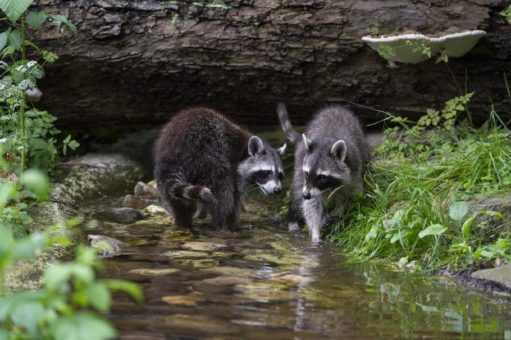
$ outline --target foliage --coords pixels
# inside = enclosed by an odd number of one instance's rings
[[[491,112],[491,119],[479,129],[472,128],[466,121],[454,128],[454,121],[463,111],[472,94],[468,94],[449,101],[442,111],[429,110],[416,126],[396,116],[393,121],[400,124],[402,129],[395,127],[385,130],[384,142],[376,149],[373,162],[366,177],[367,195],[353,204],[344,213],[332,233],[333,240],[360,258],[381,257],[396,261],[403,267],[436,269],[441,267],[464,268],[498,258],[511,258],[510,230],[500,230],[498,226],[491,227],[479,216],[486,216],[497,220],[502,217],[497,211],[470,211],[469,202],[476,194],[491,195],[505,192],[511,185],[511,134],[507,128],[497,125],[498,120],[495,112]]]
[[[509,6],[505,9],[505,10],[500,13],[501,15],[505,17],[509,24],[510,23],[511,25],[511,5]]]
[[[30,91],[37,91],[37,83],[44,75],[44,66],[57,61],[57,56],[51,52],[41,49],[32,41],[28,39],[30,29],[37,30],[47,21],[58,27],[64,25],[76,33],[76,27],[62,15],[52,14],[42,11],[27,11],[32,2],[27,0],[18,1],[10,0],[0,0],[0,8],[9,19],[9,24],[6,30],[0,34],[0,141],[6,153],[6,157],[11,165],[11,172],[17,168],[19,173],[27,166],[48,170],[54,165],[57,155],[57,135],[61,132],[54,127],[55,117],[44,111],[38,110],[28,102],[27,96]],[[78,146],[77,142],[68,137],[63,140],[62,149],[64,153],[69,149],[74,149]],[[27,60],[27,52],[31,52],[31,56],[38,60]]]
[[[109,339],[115,337],[116,333],[112,326],[97,313],[107,313],[111,306],[111,292],[120,291],[127,293],[139,302],[142,298],[142,294],[138,286],[128,282],[116,280],[98,280],[95,275],[95,269],[101,269],[94,249],[79,247],[73,261],[55,263],[45,269],[43,276],[44,286],[38,291],[21,291],[5,295],[4,282],[4,274],[7,268],[17,262],[34,260],[44,250],[56,242],[62,243],[70,241],[49,234],[35,233],[22,237],[15,237],[11,224],[3,218],[0,226],[0,294],[5,296],[0,301],[0,338],[44,338],[67,339],[83,339],[84,337],[98,339]],[[47,177],[37,170],[29,170],[24,172],[16,182],[4,182],[0,187],[0,216],[4,217],[12,202],[24,193],[29,194],[39,201],[47,200],[49,193]],[[4,167],[5,162],[0,160]]]

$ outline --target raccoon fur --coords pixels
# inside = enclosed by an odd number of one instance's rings
[[[209,212],[212,217],[212,222],[215,227],[221,229],[235,229],[238,224],[241,194],[247,185],[257,185],[265,195],[280,194],[283,171],[281,156],[285,151],[286,145],[276,150],[260,138],[242,129],[214,110],[206,108],[192,108],[180,112],[170,120],[162,130],[154,148],[155,176],[162,205],[175,219],[177,226],[191,226],[194,214],[199,218],[205,218]]]
[[[361,126],[358,120],[351,111],[344,107],[336,105],[329,106],[319,111],[307,125],[305,133],[301,135],[293,129],[284,104],[279,104],[277,108],[280,124],[288,139],[296,145],[294,172],[290,198],[288,217],[288,224],[289,230],[296,230],[305,221],[313,242],[320,242],[320,228],[329,224],[338,216],[355,191],[363,191],[363,175],[370,157],[369,148]],[[327,212],[326,203],[333,203],[335,207],[332,212]]]

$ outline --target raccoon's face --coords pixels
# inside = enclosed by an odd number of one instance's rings
[[[306,150],[306,154],[303,160],[302,169],[304,177],[303,198],[308,199],[319,195],[326,190],[338,188],[350,182],[350,176],[351,172],[345,161],[346,159],[346,143],[342,140],[317,140],[313,141],[302,134],[304,146]]]
[[[281,148],[275,149],[258,137],[253,135],[248,142],[248,151],[249,157],[242,162],[238,168],[238,172],[244,180],[250,184],[254,184],[258,186],[263,193],[267,195],[279,194],[282,190],[282,182],[284,174],[281,156],[285,153],[286,145],[282,146]]]

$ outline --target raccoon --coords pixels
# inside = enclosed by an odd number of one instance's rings
[[[355,191],[363,191],[363,174],[370,157],[369,148],[359,121],[349,109],[336,105],[329,106],[319,111],[307,125],[305,133],[301,135],[293,129],[284,104],[278,104],[277,111],[281,126],[289,141],[296,145],[294,173],[289,206],[288,219],[288,226],[290,231],[296,230],[305,221],[313,242],[320,242],[320,228],[329,224],[336,218]],[[335,201],[335,209],[328,214],[326,210],[326,199]]]
[[[265,195],[271,195],[280,193],[284,173],[281,158],[286,149],[286,145],[275,149],[262,139],[242,129],[214,110],[200,107],[182,111],[172,118],[162,130],[154,146],[155,176],[162,206],[175,218],[175,223],[179,226],[191,226],[194,213],[197,218],[204,218],[211,213],[213,226],[223,230],[236,228],[239,220],[240,201],[241,195],[247,185],[257,185]]]

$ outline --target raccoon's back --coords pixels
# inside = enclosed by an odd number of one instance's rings
[[[247,143],[250,135],[216,111],[206,108],[192,108],[180,112],[169,121],[162,130],[154,148],[155,171],[157,176],[164,174],[161,172],[171,172],[187,170],[186,172],[194,172],[192,168],[212,168],[227,167],[240,161],[243,153],[243,148]]]

